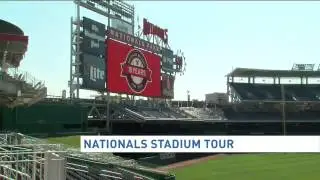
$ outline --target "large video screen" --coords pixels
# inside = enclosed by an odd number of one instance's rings
[[[110,92],[116,93],[131,94],[149,97],[161,97],[161,82],[160,78],[161,74],[160,56],[150,53],[150,52],[134,48],[131,46],[108,38],[107,43],[107,56],[106,60],[107,66],[107,87]]]

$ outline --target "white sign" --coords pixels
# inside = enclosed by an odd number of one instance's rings
[[[104,80],[105,73],[104,71],[92,66],[90,66],[90,78],[92,81],[103,80]]]
[[[307,152],[309,153],[320,152],[320,136],[81,136],[81,152],[97,152],[126,153],[252,153],[275,152]]]

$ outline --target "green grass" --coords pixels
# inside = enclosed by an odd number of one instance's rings
[[[173,172],[176,176],[177,180],[316,180],[320,179],[320,154],[258,154],[253,155],[235,155],[222,157],[215,160],[212,160],[180,169],[173,170]]]
[[[75,148],[79,148],[80,146],[80,136],[67,136],[65,137],[48,138],[47,140],[51,143],[56,144],[64,144],[66,146]]]

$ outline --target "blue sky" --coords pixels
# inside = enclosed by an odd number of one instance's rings
[[[206,1],[129,1],[136,6],[136,14],[140,19],[140,25],[143,17],[147,17],[149,21],[160,26],[168,29],[169,42],[174,50],[183,49],[187,62],[187,71],[184,76],[177,76],[175,87],[175,99],[187,99],[186,91],[190,90],[192,99],[204,99],[204,94],[214,92],[226,92],[226,74],[236,67],[276,69],[290,69],[294,63],[318,63],[320,55],[320,2],[240,2],[232,1],[228,2]],[[23,1],[7,2],[0,1],[0,18],[11,22],[21,27],[29,38],[29,48],[25,58],[22,62],[21,69],[29,72],[39,79],[45,80],[50,95],[61,95],[62,89],[68,89],[70,53],[70,17],[75,15],[76,9],[72,2],[53,1],[41,2]],[[106,22],[105,18],[101,16],[83,9],[80,15]],[[81,97],[90,96],[94,92],[81,92]]]

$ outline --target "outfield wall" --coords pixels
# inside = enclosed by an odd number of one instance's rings
[[[87,130],[87,110],[79,105],[59,104],[37,104],[30,107],[17,107],[12,109],[4,107],[0,108],[0,125],[1,131],[11,131],[20,132],[26,134],[48,134],[48,135],[57,133],[78,132],[83,132]]]
[[[89,130],[87,113],[89,112],[89,108],[77,104],[57,103],[39,103],[29,107],[19,107],[11,109],[0,106],[0,131],[13,131],[31,135],[39,134],[52,136],[63,133],[68,134],[79,132],[95,133],[94,130]],[[195,121],[160,121],[156,120],[148,121],[131,121],[117,120],[112,122],[112,134],[117,135],[248,135],[253,134],[276,135],[282,134],[283,126],[282,122],[238,122],[217,121],[213,122]],[[165,159],[161,158],[159,154],[131,154],[127,154],[126,158],[138,159],[140,162],[149,166],[161,166],[185,160],[201,157],[208,154],[177,154],[173,157]],[[318,135],[320,131],[320,122],[287,122],[287,135]],[[100,121],[96,125],[96,129],[105,127],[102,122],[106,121]]]

